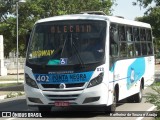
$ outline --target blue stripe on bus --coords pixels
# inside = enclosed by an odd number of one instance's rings
[[[88,82],[90,79],[93,73],[93,71],[91,71],[89,72],[74,73],[72,74],[34,74],[35,78],[37,82],[37,83],[44,84],[57,84],[64,83],[66,84],[69,83],[67,84],[72,83],[79,83]]]
[[[140,80],[143,75],[144,75],[145,71],[145,63],[146,65],[145,60],[145,58],[137,58],[133,63],[128,66],[127,75],[125,78],[121,78],[117,80],[110,81],[109,83],[110,83],[122,80],[127,80],[127,89],[128,89],[135,83],[139,80]],[[118,60],[116,63],[115,62],[111,68],[110,72],[112,72],[112,74],[115,70],[116,64],[118,64]],[[121,72],[120,70],[119,73]]]

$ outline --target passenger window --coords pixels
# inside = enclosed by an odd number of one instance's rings
[[[116,24],[111,24],[110,31],[110,54],[113,58],[114,57],[118,56],[118,44],[119,40],[118,33],[118,29]]]
[[[138,41],[138,43],[135,43],[135,54],[136,56],[140,56],[141,54],[141,45]]]
[[[132,43],[128,43],[128,57],[133,57],[134,55],[134,44]]]
[[[134,41],[140,41],[139,32],[139,28],[135,27],[133,29],[133,37]]]
[[[140,29],[140,39],[141,41],[145,41],[146,40],[146,36],[145,29]]]
[[[147,29],[146,32],[146,41],[152,41],[151,34],[151,30]]]
[[[125,36],[125,27],[121,25],[120,25],[118,29],[119,35],[120,42],[121,41],[126,41]]]
[[[142,48],[142,55],[147,55],[147,44],[145,43],[143,43],[141,44]]]
[[[153,54],[153,50],[152,43],[147,43],[147,49],[148,55],[152,55]]]
[[[120,57],[127,57],[127,46],[126,42],[121,42],[120,45]]]
[[[132,27],[126,27],[126,37],[127,41],[133,41],[133,40]]]

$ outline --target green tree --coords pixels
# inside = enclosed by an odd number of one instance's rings
[[[115,1],[115,0],[66,0],[25,0],[27,1],[24,5],[19,5],[19,51],[21,56],[25,56],[25,37],[27,30],[31,29],[36,21],[39,19],[58,15],[71,14],[76,14],[81,12],[82,11],[96,11],[103,10],[106,14],[110,14],[111,12],[111,8]],[[0,22],[1,20],[0,29],[0,33],[5,36],[4,37],[4,46],[5,56],[8,56],[9,51],[15,51],[16,49],[16,4],[17,0],[1,0],[0,3]]]

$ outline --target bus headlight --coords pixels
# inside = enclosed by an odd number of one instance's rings
[[[88,88],[98,85],[101,83],[102,83],[104,73],[100,73],[99,75],[90,81],[87,87]]]
[[[33,79],[30,78],[28,74],[25,74],[25,80],[27,85],[34,88],[38,88],[38,87],[36,83]]]

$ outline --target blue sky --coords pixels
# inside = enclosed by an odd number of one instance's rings
[[[139,6],[133,6],[132,3],[133,2],[137,0],[116,0],[117,6],[115,6],[111,7],[115,10],[112,12],[114,16],[122,16],[127,19],[134,20],[136,16],[137,17],[142,17],[145,11],[145,9],[141,8],[141,10]]]

